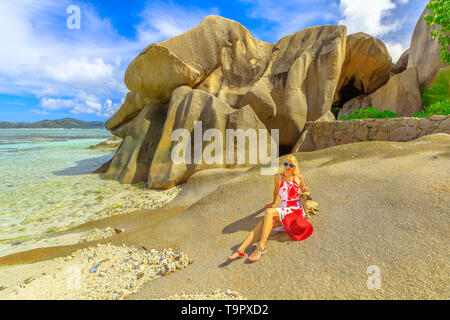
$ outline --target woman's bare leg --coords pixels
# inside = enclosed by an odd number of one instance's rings
[[[264,221],[262,229],[260,241],[259,240],[258,246],[260,250],[264,250],[265,249],[265,245],[272,229],[273,225],[273,220],[275,219],[279,220],[279,217],[277,209],[273,208],[267,208],[266,211],[264,218]],[[255,250],[249,257],[249,260],[254,262],[254,261],[258,260],[261,255],[258,253],[256,249]]]
[[[262,230],[263,225],[263,221],[262,219],[248,235],[247,237],[241,245],[237,250],[242,253],[243,252],[244,252],[247,247],[260,238]]]
[[[263,226],[264,220],[261,220],[255,227],[252,231],[250,231],[248,235],[244,241],[239,247],[237,250],[238,251],[242,253],[243,253],[248,246],[257,240],[258,240],[261,234]],[[229,259],[233,259],[237,258],[238,255],[239,254],[235,252],[231,255],[226,257]]]
[[[268,208],[267,207],[266,212],[264,219],[264,223],[260,240],[258,244],[260,249],[263,250],[265,249],[265,245],[272,229],[273,225],[273,219],[275,218],[279,220],[278,212],[277,209],[273,208]]]

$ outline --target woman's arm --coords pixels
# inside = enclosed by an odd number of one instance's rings
[[[273,199],[273,204],[275,204],[277,200],[279,192],[279,188],[281,181],[281,179],[279,175],[277,173],[274,177],[274,182]]]
[[[278,191],[281,181],[281,179],[277,173],[274,177],[274,185],[273,196],[273,200],[272,202],[265,205],[265,208],[269,208],[274,206],[276,202],[278,195]]]
[[[300,173],[298,176],[299,181],[299,185],[301,189],[302,192],[309,192],[309,188],[307,187],[306,187],[303,176]]]

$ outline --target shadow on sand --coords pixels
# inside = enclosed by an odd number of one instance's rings
[[[97,157],[80,160],[76,162],[76,166],[66,168],[62,170],[54,171],[52,173],[59,176],[74,175],[78,175],[91,173],[104,163],[110,160],[113,155],[105,155]]]
[[[245,231],[250,232],[257,224],[264,217],[262,216],[258,217],[259,214],[264,212],[264,207],[247,216],[230,224],[223,229],[221,233],[228,234],[234,233],[240,231]],[[274,240],[281,242],[294,241],[284,232],[272,231],[267,241]],[[244,260],[244,263],[248,264],[252,263],[245,256],[234,260],[228,260],[224,262],[219,265],[220,268],[227,266],[234,261]],[[255,249],[256,245],[251,245],[244,251],[247,256],[251,254]],[[230,248],[231,253],[238,249],[238,248],[242,242],[239,243]],[[244,241],[244,239],[241,240]]]

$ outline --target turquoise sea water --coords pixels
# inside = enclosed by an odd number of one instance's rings
[[[48,232],[69,227],[85,221],[87,217],[95,213],[89,204],[98,198],[99,193],[111,194],[121,188],[120,184],[115,181],[103,180],[91,172],[110,159],[116,150],[109,149],[88,149],[87,147],[103,141],[111,136],[110,132],[104,129],[0,129],[0,245],[7,239],[19,238]],[[95,207],[96,211],[103,209],[100,205]]]

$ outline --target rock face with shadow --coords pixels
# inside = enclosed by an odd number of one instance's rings
[[[165,107],[157,103],[145,105],[136,118],[134,118],[122,143],[104,173],[105,178],[118,180],[122,183],[135,183],[147,180],[150,165],[152,162],[158,143],[161,138],[162,131],[167,112]]]
[[[380,40],[362,32],[347,35],[346,44],[346,51],[345,60],[341,70],[339,81],[333,102],[341,104],[360,94],[368,94],[373,92],[385,84],[389,80],[389,76],[392,60],[384,43]]]
[[[395,64],[394,63],[391,69],[391,72],[395,74],[399,73],[405,70],[406,70],[408,63],[410,51],[410,49],[407,49],[400,57]]]
[[[162,188],[169,188],[187,180],[194,172],[208,168],[221,167],[238,167],[247,166],[251,163],[256,164],[258,159],[251,159],[252,155],[258,156],[252,149],[238,150],[237,144],[233,144],[234,160],[228,165],[227,154],[230,150],[230,145],[227,141],[227,129],[239,129],[245,132],[249,129],[266,129],[262,123],[249,106],[235,110],[225,102],[211,94],[199,89],[192,89],[187,86],[181,86],[173,92],[164,127],[152,160],[148,176],[149,187],[157,189]],[[171,140],[175,131],[181,129],[185,136],[181,134],[175,141]],[[270,155],[270,136],[266,135],[266,141],[267,151]],[[173,153],[177,154],[183,161],[174,161]],[[242,157],[242,163],[237,162],[238,155]],[[188,141],[183,148],[184,140]],[[209,155],[206,159],[202,155]],[[254,143],[255,148],[259,146]],[[197,122],[198,127],[194,128]]]
[[[347,116],[353,112],[357,108],[361,109],[371,107],[375,108],[380,111],[389,110],[396,113],[400,116],[411,116],[411,115],[419,112],[422,108],[422,99],[419,87],[419,81],[416,67],[412,67],[400,73],[393,75],[386,84],[374,92],[368,95],[362,95],[347,101],[339,112],[338,119],[342,116]]]
[[[250,105],[268,129],[280,129],[280,146],[292,146],[298,137],[306,121],[316,120],[330,110],[334,93],[338,84],[338,80],[345,57],[346,28],[342,26],[322,26],[308,28],[282,38],[275,46],[269,63],[264,74],[252,86],[239,102],[239,106]]]
[[[105,123],[105,128],[112,131],[116,130],[122,125],[126,123],[130,120],[136,117],[139,113],[144,107],[146,105],[152,100],[145,96],[137,94],[133,92],[128,92],[123,103],[117,112],[109,119]],[[123,138],[122,134],[119,136]]]
[[[440,56],[440,50],[441,44],[438,43],[437,38],[431,38],[430,31],[433,30],[439,30],[440,26],[435,25],[429,26],[424,19],[424,15],[432,13],[427,9],[425,8],[420,17],[416,25],[412,36],[408,61],[407,68],[417,67],[420,86],[426,88],[430,85],[440,68],[449,68],[448,64],[441,61]]]

